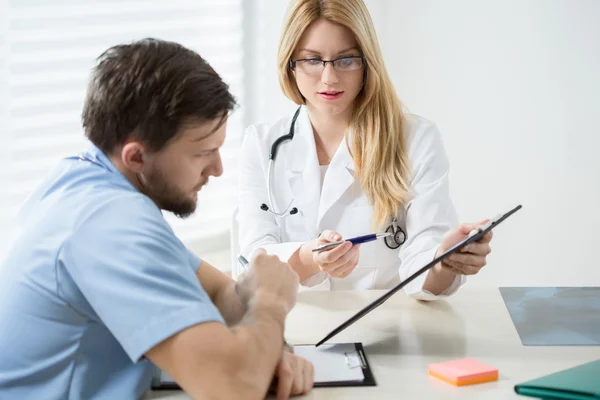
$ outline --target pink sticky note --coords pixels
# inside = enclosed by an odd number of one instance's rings
[[[471,358],[465,358],[463,359],[455,360],[433,364],[430,364],[428,369],[429,375],[436,377],[454,385],[459,386],[498,380],[498,369],[492,367]]]

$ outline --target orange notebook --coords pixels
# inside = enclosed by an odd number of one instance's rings
[[[430,375],[457,386],[461,386],[498,380],[498,369],[492,367],[470,358],[455,360],[433,364],[429,365],[428,371]]]

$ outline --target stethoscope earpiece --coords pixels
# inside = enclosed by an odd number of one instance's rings
[[[269,212],[276,216],[282,216],[280,215],[279,215],[270,210],[268,206],[264,203],[260,205],[261,210]],[[298,208],[294,207],[289,211],[289,215],[294,215],[298,213],[299,212]]]

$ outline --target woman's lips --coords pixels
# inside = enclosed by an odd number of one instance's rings
[[[327,100],[336,100],[343,96],[344,91],[326,91],[324,92],[318,92],[319,95],[323,98]]]

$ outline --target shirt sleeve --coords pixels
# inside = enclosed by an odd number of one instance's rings
[[[65,242],[59,254],[59,259],[102,322],[122,346],[132,361],[137,362],[148,350],[179,331],[196,324],[211,321],[224,323],[223,318],[201,286],[195,274],[201,260],[187,249],[175,235],[157,207],[147,197],[137,194],[112,201],[95,212],[78,226],[71,237]]]
[[[195,274],[195,271],[196,273],[199,267],[202,262],[202,261],[195,253],[188,248],[186,247],[187,256],[189,261],[189,263]]]
[[[445,233],[458,225],[458,218],[449,191],[449,164],[440,134],[435,124],[429,123],[417,130],[412,138],[409,152],[413,167],[413,174],[411,184],[412,199],[407,206],[406,217],[406,226],[407,240],[401,248],[399,254],[401,261],[400,276],[401,280],[405,280],[411,275],[433,260]],[[424,273],[404,287],[405,292],[409,295],[420,300],[434,300],[446,297],[454,293],[465,281],[465,276],[457,276],[450,286],[438,296],[422,289],[428,273]]]

